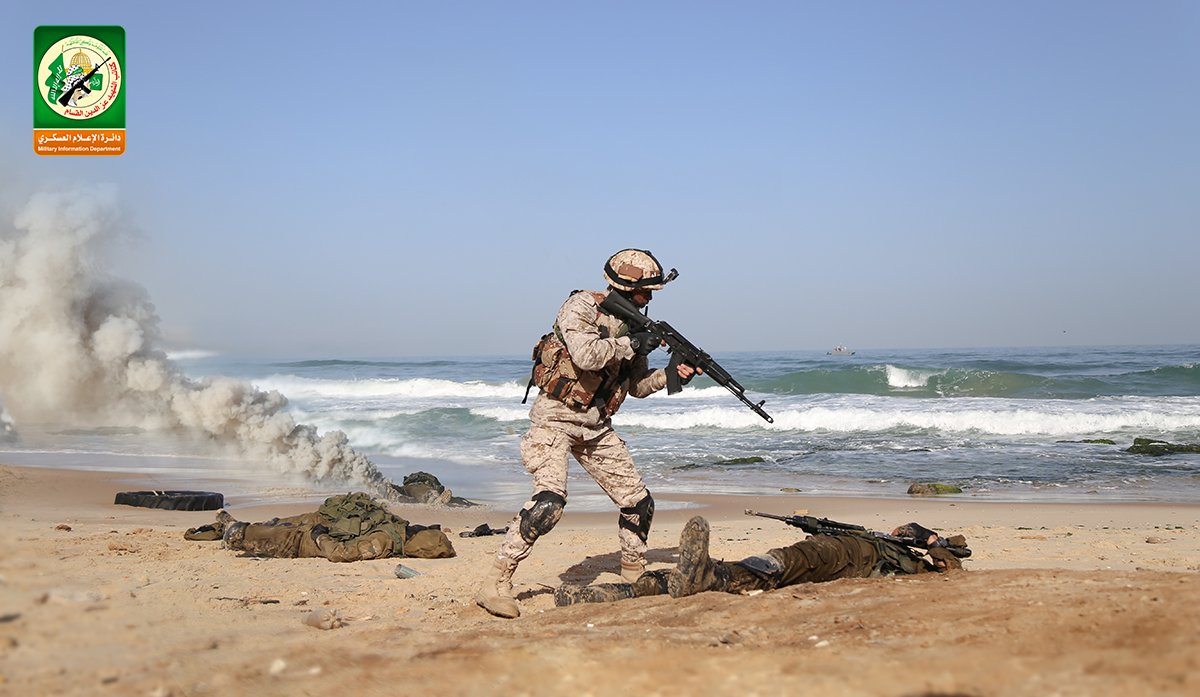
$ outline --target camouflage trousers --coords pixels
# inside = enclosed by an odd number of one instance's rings
[[[769,590],[804,583],[820,583],[845,578],[863,578],[888,574],[913,574],[930,570],[925,564],[912,558],[904,547],[881,540],[874,540],[855,535],[822,535],[813,536],[788,546],[769,550],[765,555],[748,558],[739,562],[716,562],[718,566],[723,567],[727,581],[725,587],[715,589],[734,593],[755,590]],[[753,572],[756,558],[761,560],[763,556],[773,558],[780,566],[771,573]]]
[[[875,542],[855,536],[841,535],[816,535],[800,542],[781,548],[772,549],[767,553],[782,563],[783,569],[779,575],[769,580],[761,579],[746,590],[776,588],[802,583],[814,583],[846,578],[867,577],[875,574],[880,561],[880,554]]]
[[[931,570],[927,565],[910,555],[906,547],[885,541],[851,534],[833,535],[822,534],[813,536],[788,546],[769,550],[766,555],[778,561],[781,568],[774,573],[757,574],[752,571],[754,557],[738,562],[718,562],[729,569],[731,577],[729,592],[739,592],[751,590],[769,590],[804,583],[819,583],[845,578],[862,578],[891,574],[913,574]]]
[[[573,456],[619,508],[632,508],[648,495],[648,491],[635,466],[626,444],[611,428],[590,439],[577,438],[550,426],[535,424],[522,438],[520,446],[522,462],[533,478],[533,493],[548,492],[567,498],[568,457]],[[635,568],[644,566],[647,544],[631,529],[618,525],[622,567]],[[520,513],[510,524],[500,554],[516,561],[524,560],[531,552],[533,544],[525,541],[520,532]],[[638,522],[626,513],[619,513],[635,526]],[[523,509],[530,510],[537,502],[530,500]]]
[[[860,578],[879,575],[882,559],[876,542],[859,537],[847,535],[817,535],[785,547],[771,549],[766,554],[748,558],[739,562],[714,561],[717,568],[713,576],[712,587],[702,589],[738,593],[756,590],[769,590],[804,583],[819,583],[845,578]],[[663,571],[646,573],[631,589],[632,596],[654,595],[666,592],[666,585],[657,576],[652,580],[646,577]],[[763,560],[768,557],[778,565],[769,571],[765,567]]]
[[[394,551],[394,539],[384,531],[376,531],[345,540],[339,540],[327,534],[321,535],[314,540],[312,534],[313,527],[325,520],[318,512],[247,525],[242,540],[236,548],[255,556],[286,558],[323,557],[336,562],[349,562],[390,557]]]

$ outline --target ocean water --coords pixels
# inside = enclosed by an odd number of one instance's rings
[[[1124,452],[1136,436],[1200,444],[1200,346],[1142,346],[919,350],[860,350],[848,356],[820,352],[736,353],[714,356],[775,419],[768,424],[708,378],[698,378],[680,394],[628,400],[613,420],[655,494],[675,492],[777,493],[783,490],[824,495],[904,496],[909,483],[933,481],[961,486],[964,497],[987,500],[1098,501],[1200,501],[1200,455],[1141,456]],[[528,480],[519,461],[518,440],[528,426],[528,406],[521,403],[531,366],[526,356],[408,359],[395,358],[278,360],[184,352],[172,358],[191,379],[228,375],[286,396],[295,419],[324,431],[339,429],[388,476],[399,477],[416,468],[434,472],[462,495],[513,507],[528,496]],[[4,461],[54,461],[83,466],[119,456],[132,467],[175,467],[200,473],[209,465],[188,447],[162,434],[90,431],[43,434],[31,441],[0,443]],[[574,506],[602,507],[607,501],[575,464],[570,485]],[[652,356],[652,364],[666,364],[661,350]]]

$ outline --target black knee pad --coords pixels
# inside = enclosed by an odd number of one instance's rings
[[[631,507],[620,508],[619,526],[636,534],[643,542],[647,542],[654,511],[654,502],[648,490],[646,494],[638,503]]]
[[[557,523],[561,517],[565,504],[565,498],[556,493],[547,491],[536,492],[532,499],[536,503],[531,507],[520,510],[520,520],[519,531],[522,538],[526,543],[533,544],[538,537],[549,532]]]
[[[766,553],[745,558],[735,564],[753,573],[760,578],[770,581],[778,578],[784,573],[784,567],[781,561],[773,555]]]

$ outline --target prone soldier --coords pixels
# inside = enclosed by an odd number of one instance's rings
[[[317,511],[258,523],[239,522],[224,510],[218,511],[216,523],[188,530],[184,538],[196,540],[222,539],[225,547],[254,556],[286,558],[322,557],[339,563],[392,557],[439,558],[455,557],[456,553],[450,540],[438,526],[414,525],[393,514],[364,492],[329,497]]]
[[[963,568],[959,557],[970,556],[964,537],[955,536],[946,541],[934,532],[914,523],[897,528],[891,535],[881,535],[853,526],[823,528],[804,540],[735,562],[713,560],[709,555],[710,525],[703,517],[695,516],[686,524],[680,538],[678,563],[674,569],[648,571],[632,583],[610,583],[582,586],[566,584],[555,591],[555,604],[561,606],[584,602],[605,602],[636,597],[666,594],[678,598],[708,591],[738,593],[755,590],[769,590],[801,583],[814,583],[846,578],[915,574]],[[925,547],[928,558],[913,551],[910,545]]]

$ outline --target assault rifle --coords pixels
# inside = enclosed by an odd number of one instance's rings
[[[960,535],[944,538],[935,532],[915,523],[909,523],[899,529],[905,534],[895,535],[869,530],[862,526],[805,515],[782,516],[746,509],[744,514],[783,521],[811,535],[828,534],[860,534],[925,550],[942,546],[957,558],[969,558],[973,552],[966,546],[966,538]],[[930,538],[937,538],[930,544]]]
[[[69,85],[64,85],[64,91],[57,101],[64,107],[67,107],[71,99],[75,89],[81,89],[86,93],[90,94],[93,90],[86,85],[90,80],[111,58],[111,56],[101,63],[97,65],[90,71],[76,80],[72,80]]]
[[[756,404],[745,397],[745,389],[706,352],[691,342],[665,321],[651,319],[640,312],[632,302],[614,291],[609,293],[601,304],[602,309],[626,322],[634,333],[650,333],[667,346],[670,356],[666,372],[668,394],[674,394],[682,390],[682,381],[677,372],[678,364],[687,363],[710,377],[718,384],[726,388],[744,404],[768,422],[773,424],[773,418],[763,408],[764,400]]]

